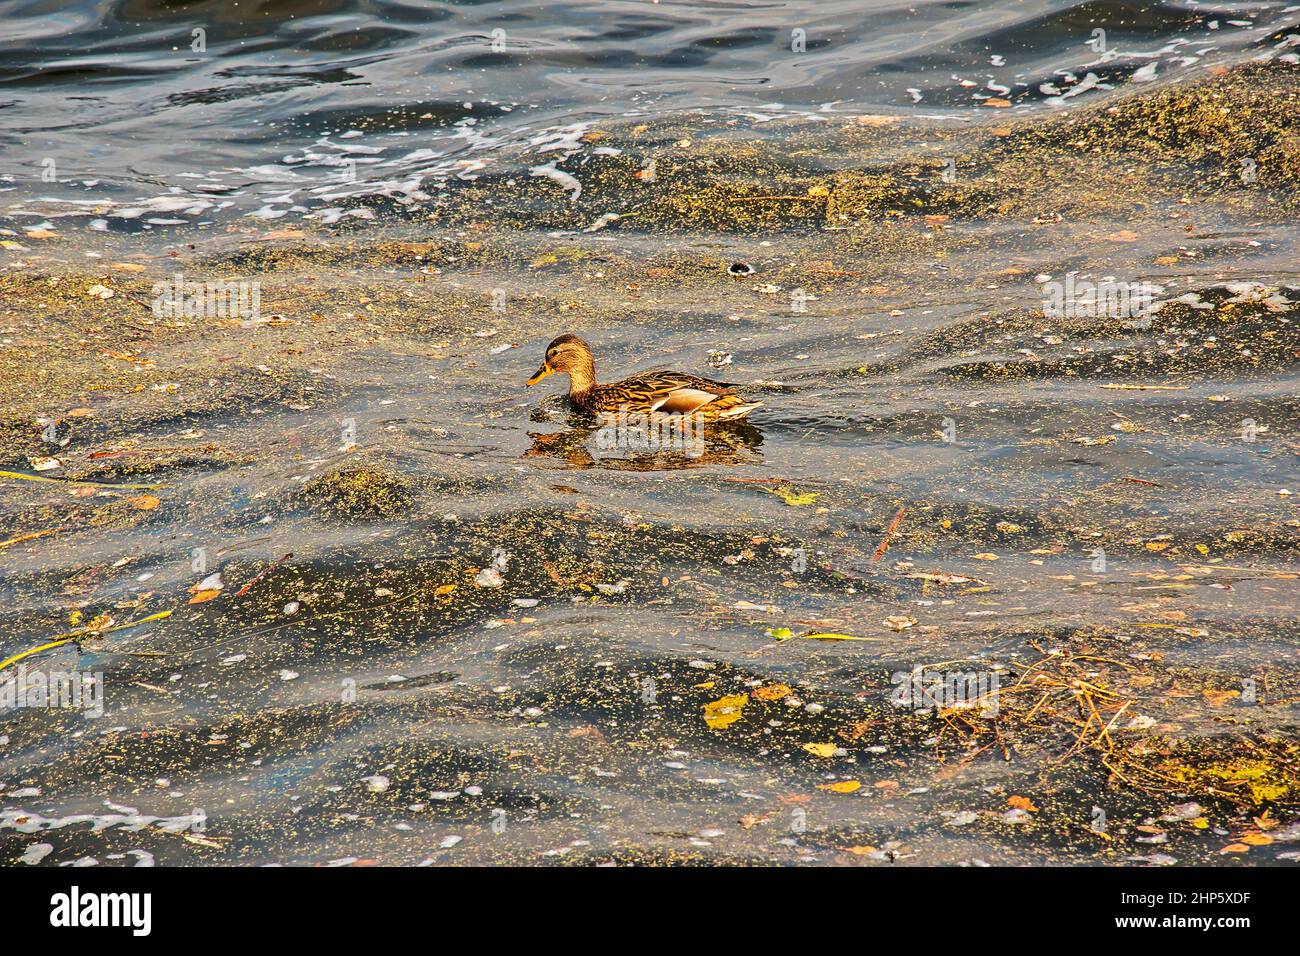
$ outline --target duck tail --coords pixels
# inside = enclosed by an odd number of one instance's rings
[[[755,409],[762,406],[762,402],[755,401],[738,404],[719,411],[719,421],[740,419],[746,416]]]

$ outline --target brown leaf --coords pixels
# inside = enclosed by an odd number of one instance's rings
[[[1230,701],[1240,696],[1240,691],[1234,690],[1216,690],[1207,688],[1202,691],[1203,695],[1212,707],[1221,707],[1226,705]]]
[[[837,735],[843,739],[851,741],[855,741],[862,737],[872,727],[874,722],[869,720],[865,720],[853,724],[850,728],[838,730]]]

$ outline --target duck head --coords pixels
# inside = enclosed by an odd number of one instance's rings
[[[594,382],[594,362],[589,345],[580,337],[570,334],[565,334],[554,339],[547,347],[543,363],[534,375],[525,383],[529,386],[536,384],[555,372],[569,374],[572,383],[579,379],[585,384]]]

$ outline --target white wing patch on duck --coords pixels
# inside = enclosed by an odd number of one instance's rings
[[[651,410],[668,414],[688,414],[717,399],[718,395],[710,392],[691,388],[680,388],[674,390],[662,399],[652,404]]]

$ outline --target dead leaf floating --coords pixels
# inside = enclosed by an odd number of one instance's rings
[[[748,694],[738,694],[725,696],[715,701],[705,704],[703,708],[703,716],[706,723],[712,730],[724,729],[739,720],[743,715],[744,708],[748,701]]]

